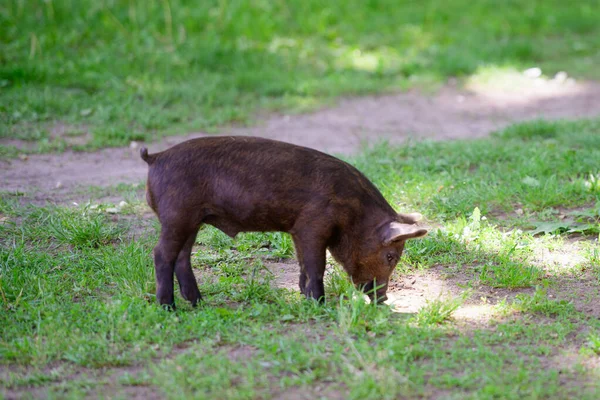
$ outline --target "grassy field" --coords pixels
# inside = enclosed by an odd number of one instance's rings
[[[555,123],[535,122],[513,126],[489,139],[461,142],[422,143],[398,147],[378,146],[352,159],[401,211],[421,210],[433,228],[427,238],[410,242],[394,278],[435,276],[455,289],[450,297],[432,298],[417,313],[397,313],[393,307],[368,305],[334,265],[327,282],[327,304],[321,307],[300,297],[298,292],[276,287],[268,263],[294,257],[289,237],[282,234],[245,234],[234,241],[214,229],[205,228],[199,235],[192,265],[200,277],[205,304],[193,310],[178,297],[178,312],[166,312],[155,304],[151,250],[157,239],[157,223],[149,214],[139,187],[122,186],[94,193],[88,205],[32,205],[28,194],[2,193],[0,200],[0,386],[7,397],[26,395],[65,398],[130,396],[180,398],[299,398],[368,399],[426,398],[465,399],[598,399],[600,336],[598,297],[600,286],[600,191],[598,161],[600,157],[600,120]],[[118,209],[102,201],[103,195],[128,201]],[[460,311],[482,309],[485,317],[476,318]],[[565,255],[554,263],[552,255]]]
[[[59,151],[66,148],[85,149],[128,144],[132,140],[151,140],[170,133],[213,129],[229,122],[246,123],[257,110],[304,110],[338,96],[395,90],[413,86],[442,82],[451,76],[466,77],[485,67],[525,68],[539,65],[549,76],[562,70],[577,78],[600,78],[600,17],[597,0],[559,1],[484,0],[370,1],[338,1],[325,3],[314,0],[276,1],[231,0],[227,1],[139,0],[126,1],[58,0],[4,0],[0,5],[0,140],[0,153],[15,155],[9,138],[29,142],[28,151]]]

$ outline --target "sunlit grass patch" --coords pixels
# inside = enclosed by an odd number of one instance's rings
[[[425,326],[435,324],[441,324],[450,320],[455,312],[463,303],[465,299],[464,294],[463,296],[450,299],[439,299],[429,300],[424,307],[420,309],[414,319],[417,324]]]
[[[586,258],[592,270],[597,276],[600,283],[600,234],[599,237],[594,243],[589,244],[585,252]]]
[[[588,335],[588,340],[585,346],[588,349],[597,355],[600,354],[600,334],[597,332],[593,332]]]
[[[543,269],[532,263],[534,241],[531,236],[521,231],[504,232],[488,222],[485,218],[483,221],[477,208],[468,219],[459,218],[453,223],[448,223],[445,229],[435,231],[427,237],[412,244],[407,253],[406,263],[401,268],[405,269],[412,264],[423,265],[454,265],[458,264],[478,274],[478,279],[481,283],[495,287],[510,287],[515,288],[532,286],[539,281],[543,274]]]
[[[537,267],[530,265],[524,265],[518,262],[509,261],[505,261],[495,265],[490,265],[488,264],[483,266],[480,275],[481,282],[493,287],[503,287],[516,288],[529,287],[538,282],[543,272]]]

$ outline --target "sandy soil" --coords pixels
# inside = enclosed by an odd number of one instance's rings
[[[460,89],[450,83],[431,95],[415,90],[391,95],[344,99],[335,106],[305,115],[276,115],[263,119],[255,126],[247,128],[234,127],[221,130],[223,134],[261,136],[295,143],[333,153],[350,154],[375,141],[386,140],[395,143],[411,140],[429,139],[433,140],[477,138],[515,122],[541,117],[548,119],[591,117],[600,115],[600,83],[566,81],[562,82],[526,79],[522,82],[509,86],[496,83],[472,83]],[[68,151],[62,154],[35,155],[22,159],[0,161],[0,190],[30,192],[35,190],[54,199],[78,186],[110,186],[119,183],[139,183],[145,178],[146,166],[139,158],[137,144],[133,143],[131,147],[107,149],[91,153],[76,153]],[[186,139],[203,136],[203,132],[183,136],[174,136],[148,146],[151,153],[169,147]]]

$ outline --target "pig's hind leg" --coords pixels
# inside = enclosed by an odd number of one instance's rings
[[[197,234],[197,230],[189,236],[182,249],[179,253],[175,265],[175,272],[179,285],[181,294],[184,299],[188,301],[195,307],[201,299],[201,295],[197,284],[196,279],[191,267],[191,253]]]
[[[192,226],[185,224],[180,220],[172,221],[166,218],[162,218],[161,223],[161,232],[159,241],[157,245],[154,249],[154,255],[156,279],[157,286],[156,295],[159,304],[170,307],[174,309],[174,275],[176,268],[178,280],[182,289],[182,295],[193,303],[198,301],[200,297],[195,279],[191,270],[190,259],[191,250],[199,226]]]

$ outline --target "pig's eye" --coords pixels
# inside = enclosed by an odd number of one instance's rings
[[[390,265],[394,265],[397,263],[398,259],[397,254],[393,253],[388,253],[386,259],[387,257],[387,260]]]

